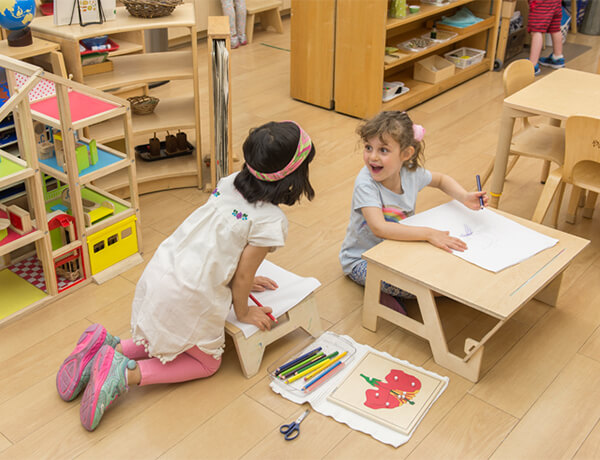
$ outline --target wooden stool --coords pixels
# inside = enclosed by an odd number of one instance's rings
[[[269,26],[273,27],[275,31],[281,34],[283,33],[283,27],[279,10],[282,4],[281,0],[246,0],[247,17],[246,32],[248,43],[252,43],[256,15],[259,16],[261,25],[263,30],[267,30]]]
[[[318,337],[323,331],[317,306],[313,294],[311,294],[285,314],[278,318],[279,323],[274,326],[270,331],[258,331],[247,339],[241,330],[236,326],[226,321],[225,330],[233,339],[244,375],[249,378],[257,374],[261,364],[264,351],[266,346],[298,328],[302,328],[313,337]]]

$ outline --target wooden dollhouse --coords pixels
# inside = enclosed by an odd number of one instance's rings
[[[0,108],[0,120],[10,115],[14,116],[21,158],[0,150],[0,188],[25,182],[26,198],[17,203],[9,196],[0,207],[0,282],[0,324],[36,306],[54,300],[76,286],[82,286],[93,280],[101,282],[140,262],[141,235],[137,224],[139,211],[134,153],[131,141],[131,114],[128,102],[117,97],[46,72],[41,68],[0,55],[0,66],[5,69],[11,97]],[[81,135],[82,129],[107,120],[119,123],[124,133],[125,153],[107,147]],[[129,179],[129,202],[94,186],[92,181],[124,170]]]

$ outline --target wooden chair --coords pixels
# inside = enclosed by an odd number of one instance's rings
[[[568,118],[566,124],[566,141],[564,165],[551,172],[545,185],[535,210],[532,221],[542,223],[552,200],[558,189],[559,194],[557,200],[553,222],[555,227],[564,189],[565,183],[573,184],[573,188],[569,202],[566,221],[570,223],[575,223],[575,216],[581,192],[584,189],[588,191],[588,196],[585,204],[583,216],[591,218],[597,197],[600,192],[600,119],[591,117],[577,115]]]
[[[246,0],[247,17],[246,28],[246,32],[248,43],[252,42],[256,16],[260,17],[260,23],[264,31],[267,30],[269,26],[273,27],[275,31],[281,34],[283,33],[283,26],[280,14],[280,8],[282,4],[281,0]]]
[[[523,128],[514,134],[511,141],[510,154],[514,156],[507,168],[506,175],[511,171],[520,156],[537,158],[545,160],[540,182],[545,183],[549,171],[550,163],[553,162],[560,166],[563,164],[564,152],[564,130],[557,125],[561,123],[557,120],[553,120],[554,125],[545,123],[531,124],[527,117],[523,117]],[[527,59],[522,59],[513,62],[506,67],[503,76],[504,94],[505,98],[520,90],[535,80],[534,65]],[[494,159],[482,175],[482,184],[488,180],[493,170]]]

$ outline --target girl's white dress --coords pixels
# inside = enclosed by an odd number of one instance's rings
[[[158,248],[138,281],[132,306],[131,328],[133,340],[138,344],[143,344],[150,355],[158,358],[164,363],[172,360],[181,353],[194,346],[218,358],[223,352],[225,319],[231,307],[232,295],[229,284],[236,270],[241,253],[248,243],[254,246],[276,248],[284,245],[288,224],[284,213],[278,206],[263,202],[249,204],[233,185],[236,173],[221,180],[205,205],[193,212]]]

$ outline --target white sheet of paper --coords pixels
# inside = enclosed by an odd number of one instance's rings
[[[544,235],[496,213],[488,208],[476,211],[467,208],[459,202],[454,200],[405,219],[400,223],[413,226],[425,226],[445,231],[449,231],[451,236],[459,238],[467,244],[468,248],[465,252],[453,251],[454,255],[492,272],[497,272],[525,260],[543,250],[554,246],[559,240]]]
[[[266,260],[264,260],[259,267],[256,274],[258,276],[265,276],[275,281],[279,287],[275,290],[269,290],[262,292],[253,293],[254,296],[262,305],[271,307],[273,310],[272,314],[277,318],[285,313],[300,302],[322,284],[317,279],[310,277],[301,277],[282,268]],[[241,329],[245,337],[249,337],[259,330],[256,326],[249,324],[240,322],[236,317],[232,306],[226,320]],[[249,299],[249,305],[254,305],[253,301]]]

